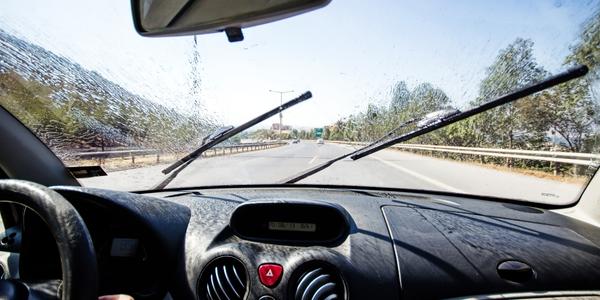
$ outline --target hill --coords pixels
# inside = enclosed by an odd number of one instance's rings
[[[60,158],[67,158],[70,153],[114,147],[129,147],[154,148],[176,152],[197,145],[201,137],[214,126],[208,117],[189,116],[138,96],[94,71],[88,70],[66,58],[0,30],[0,104],[18,118],[49,146]]]

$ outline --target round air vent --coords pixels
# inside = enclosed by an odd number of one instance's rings
[[[299,300],[323,300],[344,299],[344,284],[338,272],[334,268],[327,266],[316,266],[309,269],[301,274],[297,281],[293,294],[294,299]]]
[[[247,290],[247,278],[245,266],[238,259],[231,257],[221,257],[211,262],[205,267],[198,283],[198,294],[201,299],[218,300],[223,299],[240,300],[244,298]]]

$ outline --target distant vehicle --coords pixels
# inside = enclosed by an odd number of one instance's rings
[[[324,142],[322,138],[320,138],[317,140],[317,144],[324,144]]]
[[[300,142],[300,140],[299,139],[295,139],[291,141],[293,142],[291,143],[296,144]]]

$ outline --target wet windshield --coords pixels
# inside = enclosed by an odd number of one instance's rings
[[[587,75],[404,142],[357,160],[346,158],[296,183],[379,187],[456,192],[554,204],[573,203],[599,166],[600,1],[407,1],[333,1],[325,8],[292,18],[244,30],[245,41],[230,44],[224,34],[145,39],[134,32],[129,1],[24,1],[8,0],[0,11],[0,105],[31,129],[67,166],[101,166],[109,175],[79,179],[82,185],[124,190],[218,185],[279,183],[286,178],[368,144],[424,127],[581,64],[590,67]],[[180,169],[165,175],[162,171],[212,139],[274,108],[309,91],[314,96],[214,145]]]

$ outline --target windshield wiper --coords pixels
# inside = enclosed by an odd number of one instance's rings
[[[521,88],[466,111],[447,114],[441,114],[440,118],[436,120],[431,120],[418,124],[417,129],[402,135],[396,137],[380,140],[354,151],[337,157],[283,180],[282,183],[294,183],[323,170],[340,160],[349,157],[353,160],[357,160],[361,158],[387,148],[398,143],[407,141],[430,132],[441,128],[494,108],[514,101],[531,95],[557,85],[585,75],[588,71],[588,67],[584,65],[580,65],[536,83]]]
[[[200,147],[174,163],[163,170],[162,173],[166,175],[177,169],[175,175],[179,173],[183,169],[189,165],[192,161],[201,156],[202,153],[243,131],[293,106],[311,98],[312,94],[309,90],[298,97],[287,102],[235,128],[231,126],[222,128],[216,131],[203,139],[203,143]],[[156,186],[155,188],[162,188],[168,184],[175,176],[170,176]]]

